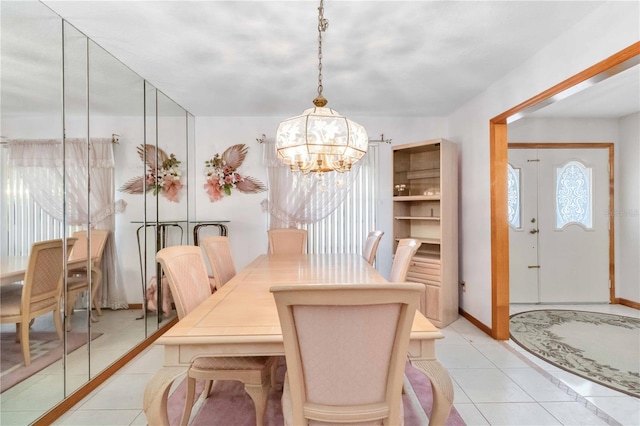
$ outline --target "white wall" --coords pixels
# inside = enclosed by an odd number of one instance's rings
[[[620,138],[619,149],[619,160],[617,164],[616,171],[619,177],[616,181],[616,206],[615,210],[616,232],[616,297],[622,298],[640,303],[640,161],[640,112],[619,119]]]
[[[450,116],[450,128],[453,140],[461,145],[460,201],[460,279],[466,281],[466,291],[461,294],[461,308],[487,326],[491,326],[491,274],[489,120],[497,115],[619,51],[640,39],[639,6],[638,2],[609,2],[596,10],[534,56]]]

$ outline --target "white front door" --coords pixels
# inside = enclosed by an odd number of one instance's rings
[[[510,233],[510,298],[512,303],[592,303],[609,301],[609,194],[608,149],[509,149],[509,164],[520,171],[520,227],[512,226]]]

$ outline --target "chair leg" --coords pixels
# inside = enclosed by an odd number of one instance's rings
[[[15,326],[16,326],[16,330],[15,334],[16,336],[15,341],[16,343],[20,343],[21,323],[16,323]]]
[[[265,412],[270,385],[270,381],[265,381],[262,385],[257,385],[245,384],[245,390],[253,400],[255,406],[256,416],[256,426],[263,426],[263,417]]]
[[[206,400],[208,397],[211,391],[214,380],[206,380],[205,387],[203,391],[203,394]]]
[[[62,340],[63,338],[63,326],[61,317],[61,313],[59,307],[52,311],[53,316],[54,324],[59,339]]]
[[[187,376],[186,391],[185,401],[185,405],[182,418],[180,422],[180,426],[184,426],[188,425],[194,401],[196,380],[195,378]]]
[[[30,366],[30,359],[29,336],[29,328],[26,324],[20,323],[20,334],[21,346],[24,359],[25,366]]]
[[[100,273],[100,277],[95,279],[96,283],[94,287],[92,296],[93,300],[92,301],[98,315],[98,316],[102,316],[101,306],[100,305],[98,296],[102,280],[101,274]]]

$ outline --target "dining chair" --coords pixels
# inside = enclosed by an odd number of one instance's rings
[[[73,237],[77,239],[69,257],[69,261],[88,259],[87,251],[90,249],[91,257],[91,264],[93,272],[91,298],[89,310],[91,313],[91,306],[94,306],[99,316],[102,315],[101,307],[98,299],[99,295],[99,291],[102,281],[102,275],[100,268],[103,254],[109,234],[109,230],[96,229],[92,229],[89,236],[86,230],[78,231],[73,233]],[[89,276],[86,265],[68,271],[67,286],[67,297],[66,316],[73,314],[73,307],[79,294],[89,290]],[[71,321],[67,321],[67,331],[71,331]],[[96,321],[91,314],[91,321]],[[90,248],[88,239],[90,235]]]
[[[256,425],[262,426],[270,384],[271,368],[275,358],[269,357],[254,356],[246,357],[200,357],[193,360],[187,372],[187,386],[184,412],[181,421],[181,425],[188,424],[195,396],[195,379],[203,379],[207,380],[203,395],[208,396],[211,389],[213,380],[235,380],[244,383],[245,390],[254,402],[256,417]],[[197,246],[171,246],[158,251],[156,257],[161,265],[169,284],[177,311],[180,320],[208,298],[211,294],[207,271],[201,249]]]
[[[229,242],[228,237],[224,236],[209,236],[201,239],[199,243],[203,249],[209,261],[212,271],[216,290],[218,290],[232,278],[236,275],[236,271]]]
[[[415,254],[422,243],[415,239],[400,239],[396,250],[392,266],[390,277],[390,282],[404,282],[412,259]]]
[[[374,262],[379,243],[384,233],[383,231],[376,230],[368,233],[363,250],[363,257],[373,266]]]
[[[29,330],[31,321],[52,311],[55,328],[59,338],[63,339],[63,330],[60,312],[62,291],[64,279],[64,262],[76,241],[76,238],[66,238],[66,251],[64,241],[60,239],[37,242],[32,245],[24,280],[24,284],[12,284],[0,287],[0,323],[16,323],[16,339],[20,342],[25,366],[30,366]]]
[[[403,425],[402,390],[410,333],[423,285],[408,283],[387,283],[389,284],[317,285],[284,285],[271,288],[277,307],[282,332],[287,368],[282,398],[282,406],[285,425],[331,424],[343,423]]]
[[[306,251],[307,231],[303,229],[291,228],[276,228],[268,230],[269,248],[269,254],[304,254]]]

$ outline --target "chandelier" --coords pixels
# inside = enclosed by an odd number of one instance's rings
[[[325,107],[328,101],[323,97],[322,72],[322,33],[328,28],[328,20],[324,18],[324,1],[320,0],[318,20],[318,83],[317,96],[313,101],[315,107],[307,109],[300,115],[286,119],[280,123],[276,136],[276,149],[278,158],[285,164],[289,165],[292,171],[304,174],[315,173],[320,177],[323,173],[334,171],[342,173],[350,170],[353,164],[363,157],[368,147],[368,137],[364,127],[346,118],[333,109]]]

